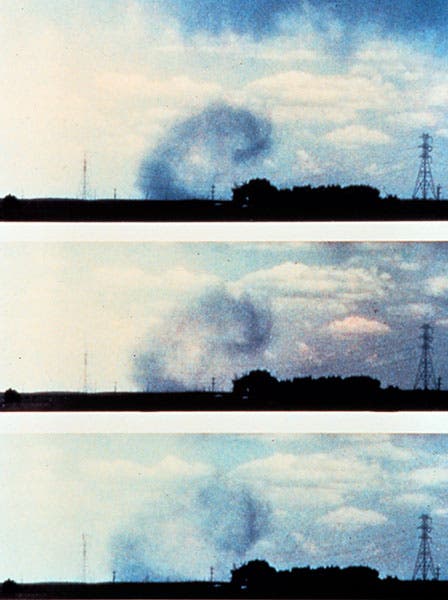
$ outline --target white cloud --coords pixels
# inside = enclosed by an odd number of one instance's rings
[[[448,289],[448,276],[442,276],[437,276],[430,278],[426,280],[426,288],[428,293],[434,296],[439,297],[443,296],[447,293]]]
[[[376,268],[369,269],[363,268],[310,266],[299,262],[287,262],[275,266],[270,269],[255,271],[245,276],[238,281],[237,287],[256,293],[262,293],[275,297],[297,296],[323,298],[338,296],[340,300],[360,300],[364,298],[383,297],[387,289],[392,283],[391,277],[386,273],[378,272]]]
[[[397,446],[389,436],[374,436],[372,441],[370,441],[363,436],[359,440],[361,443],[358,449],[360,456],[367,456],[385,459],[391,461],[405,462],[415,458],[415,452],[407,447]]]
[[[309,152],[304,149],[300,148],[296,150],[296,154],[298,161],[298,166],[301,171],[305,174],[311,176],[316,175],[322,175],[325,170],[320,159],[313,155]]]
[[[434,127],[441,121],[441,116],[435,112],[427,111],[401,111],[387,116],[387,122],[396,125],[408,127],[416,127],[423,128]],[[441,135],[439,130],[435,135]]]
[[[391,327],[374,319],[368,319],[354,315],[355,316],[349,316],[341,320],[335,320],[328,325],[328,329],[330,333],[336,336],[341,337],[356,335],[383,335],[389,333]]]
[[[408,492],[394,497],[394,501],[398,504],[402,504],[424,508],[430,506],[433,502],[433,498],[428,494],[421,493],[415,492]]]
[[[388,144],[392,141],[389,135],[379,130],[369,128],[363,125],[349,125],[349,126],[331,131],[325,135],[325,139],[329,142],[333,144],[344,146],[344,145],[353,146]]]
[[[418,485],[432,487],[436,487],[448,482],[448,467],[433,466],[435,467],[428,467],[416,469],[409,473],[409,480]]]
[[[411,315],[417,317],[422,317],[430,315],[433,313],[434,309],[431,304],[427,303],[410,303],[402,307]]]
[[[331,528],[349,530],[354,530],[369,526],[382,525],[387,522],[386,516],[376,511],[368,509],[360,509],[350,506],[346,506],[332,511],[320,518],[320,522],[324,523]]]
[[[266,482],[271,484],[288,486],[298,483],[307,483],[331,487],[334,484],[350,484],[356,488],[364,486],[376,480],[380,472],[376,464],[369,464],[353,456],[348,457],[322,453],[298,455],[278,453],[264,459],[257,459],[242,465],[235,470],[235,474],[246,479]]]
[[[392,86],[381,81],[351,73],[331,75],[307,71],[297,71],[280,72],[268,77],[261,78],[252,82],[248,87],[249,91],[270,99],[274,104],[279,103],[285,105],[302,105],[315,107],[338,106],[343,110],[345,106],[354,111],[384,107],[393,90]]]

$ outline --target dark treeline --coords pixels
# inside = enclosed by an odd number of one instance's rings
[[[307,567],[278,571],[263,560],[254,560],[232,570],[230,582],[204,582],[142,583],[116,582],[88,584],[76,583],[51,583],[19,584],[11,580],[5,581],[1,587],[1,596],[7,598],[205,598],[314,598],[319,599],[360,598],[407,598],[413,595],[417,597],[438,598],[446,597],[448,590],[448,581],[403,581],[391,576],[381,580],[378,571],[366,566],[351,566],[344,568],[334,566],[313,568]]]
[[[278,571],[265,560],[253,560],[232,571],[231,583],[234,587],[256,593],[268,591],[273,594],[287,595],[297,593],[301,590],[307,589],[307,593],[316,590],[322,591],[343,590],[352,590],[356,595],[377,585],[380,580],[378,571],[364,566],[341,568],[336,566],[315,568],[306,567],[300,568],[296,567],[289,570],[282,570]]]
[[[193,221],[197,220],[212,221],[279,220],[377,220],[448,219],[448,201],[399,199],[395,196],[381,197],[378,189],[367,185],[352,185],[344,187],[337,185],[315,187],[309,186],[295,186],[290,189],[278,189],[266,179],[253,179],[233,189],[231,199],[220,201],[207,199],[171,200],[112,200],[108,199],[82,200],[55,198],[18,200],[14,195],[8,195],[0,201],[0,220],[85,221]]]
[[[305,410],[321,411],[342,410],[394,411],[401,410],[448,410],[448,391],[430,390],[404,390],[394,387],[382,388],[378,380],[365,376],[356,376],[344,378],[335,376],[316,378],[306,377],[283,381],[278,380],[265,370],[255,370],[233,381],[233,391],[225,392],[197,391],[177,392],[102,392],[94,393],[68,392],[51,392],[21,393],[11,388],[0,394],[0,409],[4,411],[138,411],[196,411]]]

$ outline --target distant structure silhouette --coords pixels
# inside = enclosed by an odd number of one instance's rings
[[[434,565],[430,544],[431,540],[430,534],[432,530],[432,518],[427,514],[420,515],[421,525],[417,528],[421,530],[420,543],[415,565],[412,579],[414,580],[418,579],[419,573],[421,573],[421,579],[425,581],[428,579],[428,576],[432,575],[432,579],[438,579],[438,575]]]
[[[430,199],[439,199],[440,189],[436,190],[433,179],[431,168],[432,159],[431,154],[433,149],[432,145],[433,139],[429,134],[423,133],[421,137],[422,139],[422,143],[419,147],[422,151],[420,156],[421,160],[413,195],[413,199],[416,199],[420,197],[424,200]]]
[[[414,385],[414,390],[419,389],[427,390],[431,389],[436,390],[438,387],[436,380],[432,358],[433,329],[431,325],[426,323],[421,328],[423,332],[421,338],[422,340],[421,353]]]

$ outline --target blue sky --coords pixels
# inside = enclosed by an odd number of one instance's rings
[[[385,193],[411,196],[417,174],[419,137],[425,130],[434,137],[433,171],[436,183],[445,184],[442,166],[448,159],[446,116],[448,96],[446,44],[447,2],[436,0],[318,2],[314,0],[189,1],[125,0],[116,3],[103,0],[73,2],[29,0],[25,3],[3,0],[0,42],[3,50],[0,75],[5,84],[0,103],[2,137],[0,159],[0,196],[12,193],[20,197],[79,196],[82,190],[82,163],[85,152],[88,163],[88,198],[112,197],[116,188],[118,197],[142,197],[144,190],[138,180],[143,159],[169,166],[168,180],[150,188],[150,195],[172,189],[207,198],[214,183],[217,197],[229,197],[232,185],[257,176],[267,176],[277,185],[341,183],[369,183]],[[264,151],[242,161],[232,160],[245,138],[244,127],[235,125],[239,115],[250,113],[262,125],[270,123],[270,139]],[[217,106],[223,115],[225,131],[198,126]]]
[[[7,343],[0,347],[0,389],[11,387],[24,391],[83,389],[83,353],[88,352],[88,390],[126,390],[209,389],[214,376],[218,389],[229,389],[233,378],[254,369],[265,368],[281,379],[298,376],[367,375],[378,378],[385,385],[413,388],[420,353],[422,324],[429,321],[434,327],[434,367],[445,389],[448,384],[446,365],[448,314],[447,243],[255,243],[101,242],[63,243],[13,242],[0,245],[0,281],[2,286],[0,324]]]
[[[232,564],[263,557],[278,567],[365,564],[380,570],[381,574],[411,578],[418,547],[418,516],[425,511],[433,516],[432,549],[435,563],[442,565],[441,575],[445,580],[448,549],[444,534],[448,515],[446,499],[448,437],[434,434],[291,435],[91,434],[1,435],[0,440],[0,465],[5,482],[0,493],[0,526],[3,551],[0,563],[0,579],[11,577],[19,581],[78,580],[82,577],[82,532],[87,538],[87,576],[89,581],[110,580],[115,569],[118,579],[208,579],[210,566],[214,566],[216,578],[228,579]]]

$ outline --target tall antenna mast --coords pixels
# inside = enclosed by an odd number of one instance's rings
[[[413,195],[413,199],[417,199],[421,195],[422,199],[425,200],[430,196],[434,199],[438,198],[432,175],[431,168],[432,159],[431,154],[433,149],[432,145],[433,139],[429,134],[423,133],[421,137],[422,139],[422,143],[419,147],[422,151],[420,156],[421,160]]]
[[[420,540],[420,544],[417,556],[412,579],[416,580],[421,571],[421,577],[425,582],[428,578],[428,575],[432,575],[432,579],[437,579],[437,575],[432,556],[430,544],[431,540],[430,534],[432,530],[432,520],[430,516],[426,514],[420,515],[421,525],[417,528],[421,531]]]
[[[436,390],[437,386],[432,357],[433,328],[428,324],[424,324],[421,328],[423,332],[421,338],[422,340],[421,353],[414,385],[414,390],[419,389],[427,390],[430,389]]]
[[[87,351],[84,352],[83,367],[84,367],[83,372],[83,392],[86,393],[88,392],[88,355]]]
[[[83,200],[87,200],[87,160],[86,153],[84,153],[83,164],[83,172],[82,193],[82,198]]]
[[[83,532],[82,537],[82,579],[85,584],[87,581],[87,538],[85,534]]]

